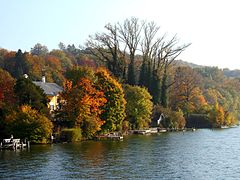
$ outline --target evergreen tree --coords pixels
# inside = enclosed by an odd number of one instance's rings
[[[136,81],[135,83],[135,66],[133,61],[131,61],[128,67],[128,79],[127,83],[130,85],[135,85]]]
[[[167,76],[166,72],[164,72],[162,80],[161,93],[161,105],[165,108],[167,108]]]
[[[143,62],[141,66],[139,80],[139,85],[142,86],[148,87],[147,84],[146,80],[147,76],[147,65],[146,61],[143,60]]]
[[[155,72],[152,77],[151,80],[150,91],[151,95],[152,93],[153,99],[154,104],[160,104],[161,102],[161,82],[155,71]]]
[[[33,108],[39,111],[46,113],[48,112],[47,107],[47,98],[42,89],[34,84],[32,81],[26,78],[20,78],[16,81],[16,85],[14,87],[14,91],[17,97],[17,102],[19,106],[24,105],[29,105]]]

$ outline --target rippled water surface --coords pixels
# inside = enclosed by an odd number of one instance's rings
[[[39,146],[31,146],[31,150],[17,151],[0,151],[0,178],[7,179],[204,179],[240,179],[240,128],[231,128],[233,129],[215,130],[198,130],[194,132],[187,132],[165,133],[157,135],[147,136],[131,136],[127,137],[122,141],[89,141],[76,144],[59,144]]]

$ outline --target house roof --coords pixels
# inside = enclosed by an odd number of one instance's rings
[[[54,96],[63,91],[63,88],[58,85],[55,83],[48,83],[40,81],[33,81],[34,84],[38,86],[42,89],[43,89],[45,94],[49,96]]]

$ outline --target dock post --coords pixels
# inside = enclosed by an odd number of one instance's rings
[[[27,140],[27,148],[30,148],[30,141]]]

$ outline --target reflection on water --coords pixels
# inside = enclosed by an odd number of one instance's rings
[[[238,156],[240,153],[240,129],[237,128],[222,130],[198,130],[195,132],[190,132],[166,133],[158,135],[148,136],[130,136],[119,142],[115,141],[89,141],[76,144],[59,144],[40,146],[31,146],[30,151],[26,150],[18,151],[0,151],[0,178],[7,179],[79,179],[178,179],[238,179],[240,176],[240,163]]]

